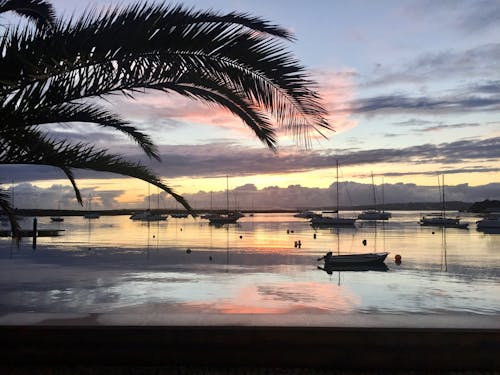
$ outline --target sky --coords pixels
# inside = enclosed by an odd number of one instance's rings
[[[350,200],[363,205],[372,200],[371,187],[373,173],[379,201],[383,181],[386,201],[438,200],[437,174],[445,174],[450,197],[469,201],[500,198],[500,22],[500,1],[403,1],[315,1],[255,0],[249,1],[197,0],[182,2],[185,6],[227,12],[236,11],[259,16],[292,31],[296,40],[284,44],[307,69],[315,80],[335,131],[327,133],[328,139],[314,137],[310,150],[280,134],[278,152],[274,153],[265,148],[238,118],[225,111],[172,95],[149,93],[137,96],[134,101],[124,97],[113,97],[105,104],[136,126],[152,136],[160,151],[163,163],[151,162],[121,134],[81,124],[63,127],[55,125],[49,130],[53,136],[89,142],[148,164],[177,192],[186,196],[200,206],[207,205],[210,190],[222,195],[226,187],[227,175],[234,205],[244,208],[269,198],[269,192],[274,191],[271,202],[280,207],[306,206],[321,199],[330,205],[336,174],[336,160],[340,162],[340,181],[351,186]],[[41,195],[45,206],[73,208],[75,203],[69,183],[59,171],[46,167],[0,167],[5,185],[15,187],[19,205],[39,205]],[[157,194],[156,188],[149,188],[146,183],[113,175],[77,171],[78,183],[84,194],[93,196],[94,204],[101,208],[125,208],[145,206],[148,194]],[[79,14],[87,7],[103,8],[117,1],[53,0],[58,17]],[[163,205],[172,206],[174,201],[161,195]],[[129,4],[130,0],[121,0],[119,4]]]

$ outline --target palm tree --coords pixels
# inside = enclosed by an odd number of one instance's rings
[[[276,150],[276,130],[284,130],[308,146],[311,132],[331,128],[325,118],[326,112],[305,70],[285,48],[281,41],[294,39],[289,32],[265,20],[245,14],[196,11],[179,6],[158,5],[137,3],[123,9],[113,8],[102,11],[93,10],[66,22],[55,18],[51,5],[44,0],[0,0],[0,12],[14,11],[35,21],[37,27],[7,28],[0,41],[0,164],[22,163],[51,165],[60,168],[72,182],[79,202],[81,198],[72,173],[73,167],[113,172],[141,179],[160,187],[189,209],[187,202],[175,193],[147,168],[86,144],[72,144],[53,140],[44,132],[54,123],[85,122],[115,129],[130,136],[149,157],[160,160],[160,156],[150,137],[99,105],[97,101],[108,95],[120,93],[130,97],[146,90],[177,93],[187,97],[227,108],[244,122],[269,149]],[[7,206],[0,196],[0,207]]]

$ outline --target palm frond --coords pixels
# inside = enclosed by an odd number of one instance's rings
[[[85,169],[103,172],[109,172],[139,179],[157,186],[175,199],[188,210],[193,210],[184,198],[176,193],[151,171],[141,164],[128,161],[119,155],[111,154],[104,150],[97,150],[95,147],[83,144],[70,144],[65,141],[53,141],[42,135],[36,129],[32,129],[25,134],[19,136],[23,138],[22,142],[18,139],[10,142],[0,137],[0,164],[18,164],[47,165],[59,168],[65,173],[72,183],[80,203],[81,199],[72,174],[71,169]]]
[[[0,59],[0,72],[15,68],[14,60],[30,60],[31,56],[27,55],[11,57],[10,51],[45,51],[36,55],[37,63],[26,64],[31,82],[24,82],[16,87],[13,98],[18,102],[38,91],[43,93],[44,101],[40,102],[41,107],[57,106],[61,101],[103,96],[115,92],[130,93],[134,90],[162,83],[170,85],[181,82],[196,87],[200,76],[224,84],[226,88],[239,93],[246,93],[248,105],[268,111],[276,118],[278,126],[307,141],[310,131],[323,128],[332,129],[325,118],[326,112],[305,70],[273,36],[284,36],[279,30],[258,19],[235,14],[223,15],[207,12],[196,12],[177,7],[137,4],[123,10],[111,10],[106,13],[88,14],[72,24],[58,24],[53,33],[24,35],[14,34],[5,44],[6,56]]]
[[[0,13],[12,11],[35,22],[39,28],[40,27],[55,25],[55,13],[52,4],[43,0],[0,0]]]

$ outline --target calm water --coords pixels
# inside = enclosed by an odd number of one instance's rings
[[[62,224],[51,224],[49,218],[39,218],[39,228],[59,226],[66,231],[59,237],[38,239],[38,248],[33,252],[30,239],[24,239],[19,248],[13,247],[9,239],[0,239],[0,324],[12,323],[12,314],[55,313],[60,314],[126,312],[165,314],[202,312],[228,316],[239,314],[270,314],[284,316],[291,313],[318,314],[463,314],[500,317],[500,234],[487,234],[476,231],[474,217],[463,217],[472,224],[468,230],[421,227],[417,224],[421,212],[393,212],[393,218],[385,223],[364,223],[352,229],[313,229],[306,220],[294,218],[292,214],[258,214],[240,219],[239,225],[216,228],[201,219],[169,219],[165,222],[146,224],[129,220],[127,216],[102,217],[96,220],[87,220],[80,217],[67,217]],[[317,259],[327,251],[346,253],[373,251],[390,251],[385,270],[354,271],[337,270],[330,273],[318,268]],[[396,253],[403,257],[400,266],[393,263]],[[301,240],[301,248],[294,247],[294,242]]]

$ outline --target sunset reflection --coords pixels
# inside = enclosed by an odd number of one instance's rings
[[[333,284],[318,283],[312,282],[301,282],[297,283],[291,282],[265,285],[256,285],[246,286],[240,289],[230,300],[226,299],[216,300],[210,303],[206,303],[201,305],[197,303],[187,305],[194,305],[203,310],[225,314],[282,314],[303,312],[314,310],[317,312],[334,310],[341,312],[348,312],[354,310],[356,306],[360,304],[360,299],[346,288],[340,288]]]

